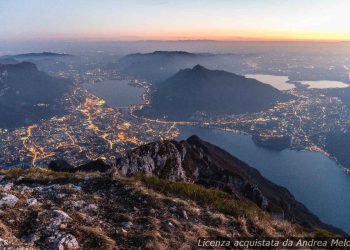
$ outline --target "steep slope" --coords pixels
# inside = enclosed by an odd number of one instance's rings
[[[235,199],[253,202],[276,218],[285,219],[293,223],[297,223],[310,228],[316,228],[318,227],[341,232],[331,226],[324,224],[302,204],[295,200],[288,190],[269,181],[262,176],[258,171],[221,149],[207,142],[204,142],[195,135],[184,141],[179,142],[173,141],[154,142],[137,148],[128,154],[126,158],[120,160],[117,163],[118,168],[126,175],[132,175],[138,173],[143,173],[149,176],[156,176],[167,179],[194,183],[209,187],[217,188],[229,192]]]
[[[114,170],[106,174],[94,173],[74,173],[55,172],[38,168],[39,169],[1,171],[0,188],[0,249],[104,249],[192,249],[199,237],[291,237],[320,236],[329,233],[321,230],[308,230],[283,220],[272,218],[252,203],[233,199],[226,193],[220,191],[206,189],[198,185],[162,180],[154,177],[126,178],[120,175]]]
[[[333,157],[343,166],[350,169],[350,133],[349,131],[345,132],[337,131],[331,131],[322,136],[326,137],[325,138],[325,147],[326,151],[330,154],[331,157]]]
[[[26,62],[16,64],[0,64],[0,115],[2,118],[0,121],[0,127],[11,127],[22,126],[37,121],[37,120],[50,117],[54,115],[63,113],[62,105],[59,101],[69,89],[71,84],[68,80],[56,78],[50,76],[38,70],[34,64]]]
[[[167,117],[172,120],[187,120],[199,113],[204,113],[210,115],[219,115],[248,113],[257,112],[271,108],[278,102],[282,102],[287,100],[291,97],[268,85],[253,79],[249,79],[229,72],[217,70],[209,70],[199,65],[190,69],[182,70],[167,80],[157,85],[157,88],[151,97],[151,106],[143,109],[140,114],[150,117]]]

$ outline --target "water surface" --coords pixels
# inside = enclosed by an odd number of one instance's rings
[[[325,80],[322,80],[318,81],[300,81],[301,84],[308,85],[308,88],[322,89],[333,88],[345,88],[349,87],[349,85],[345,83],[338,81],[331,81]]]
[[[106,81],[94,83],[95,84],[84,84],[84,87],[88,89],[90,92],[106,101],[107,105],[115,107],[126,107],[133,104],[139,104],[143,103],[141,96],[145,90],[143,88],[135,87],[129,85],[127,80],[106,80]]]
[[[318,152],[286,150],[280,152],[271,150],[256,146],[249,135],[237,134],[220,130],[202,128],[190,126],[180,126],[181,134],[179,139],[184,139],[195,133],[203,139],[212,143],[224,149],[258,170],[268,179],[275,183],[288,188],[295,197],[305,205],[325,223],[332,224],[350,233],[350,175],[346,174],[337,166],[335,162]]]
[[[257,74],[249,74],[245,76],[248,78],[252,78],[264,83],[268,84],[280,90],[288,90],[296,87],[295,86],[295,85],[291,83],[288,83],[289,79],[289,77],[287,76],[277,76],[273,75]]]

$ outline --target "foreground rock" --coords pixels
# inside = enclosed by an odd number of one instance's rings
[[[17,197],[11,194],[3,193],[1,194],[2,198],[0,200],[0,207],[7,206],[11,207],[15,206],[16,202],[17,204],[18,199]]]
[[[0,249],[106,249],[191,249],[198,237],[206,237],[225,236],[229,237],[246,236],[268,236],[275,237],[312,236],[320,233],[316,230],[305,230],[286,221],[271,217],[255,205],[242,201],[228,200],[227,194],[219,193],[232,208],[225,210],[203,200],[198,200],[191,195],[187,196],[182,190],[183,185],[189,190],[194,189],[197,195],[202,193],[210,198],[218,194],[217,191],[210,190],[194,184],[174,183],[164,180],[144,177],[140,178],[127,178],[120,175],[116,169],[106,173],[65,173],[55,172],[43,169],[35,169],[24,171],[1,171],[4,176],[0,184],[14,183],[11,189],[1,196],[5,203],[1,208],[0,219]],[[165,189],[167,185],[172,185],[172,189]]]

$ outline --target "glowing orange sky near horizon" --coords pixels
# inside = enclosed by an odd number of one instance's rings
[[[40,0],[12,0],[10,1],[0,1],[0,22],[3,26],[0,30],[0,39],[16,40],[37,39],[108,40],[212,40],[235,41],[350,41],[350,13],[350,0],[295,0],[291,1],[271,0],[170,0],[77,0],[73,1],[65,0],[54,1]]]
[[[85,40],[108,41],[129,41],[152,40],[168,41],[177,40],[205,40],[228,41],[292,41],[299,42],[297,41],[306,42],[308,41],[313,42],[331,42],[350,41],[350,34],[337,33],[289,32],[246,32],[232,32],[228,31],[224,32],[214,30],[205,32],[201,31],[173,32],[153,32],[139,33],[135,34],[131,33],[125,35],[113,34],[113,32],[89,34],[88,33],[72,34],[67,33],[65,34],[54,34],[45,36],[44,40],[57,39]],[[43,39],[44,36],[40,34],[32,34],[32,36],[23,36],[22,39]]]

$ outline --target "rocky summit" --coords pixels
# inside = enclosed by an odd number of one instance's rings
[[[194,183],[202,185],[208,188],[217,188],[225,191],[231,194],[233,198],[246,201],[252,202],[275,217],[289,220],[293,223],[298,223],[307,227],[318,227],[338,231],[331,226],[324,224],[302,204],[296,200],[293,196],[286,188],[276,185],[265,178],[255,169],[223,150],[209,143],[202,140],[197,136],[193,136],[182,142],[170,141],[156,142],[141,146],[132,151],[122,160],[117,163],[118,168],[126,175],[132,175],[136,173],[142,173],[148,176],[156,176],[167,179]]]
[[[179,142],[173,141],[154,142],[135,149],[122,159],[118,160],[117,166],[107,168],[100,160],[75,168],[60,160],[49,165],[56,170],[39,168],[0,170],[0,249],[188,249],[192,249],[199,237],[215,237],[264,236],[275,237],[330,236],[343,233],[339,230],[323,224],[301,204],[294,200],[288,191],[264,179],[258,172],[224,151],[192,135],[188,140]],[[98,166],[102,166],[102,171],[98,171]],[[285,206],[289,202],[289,211]]]

